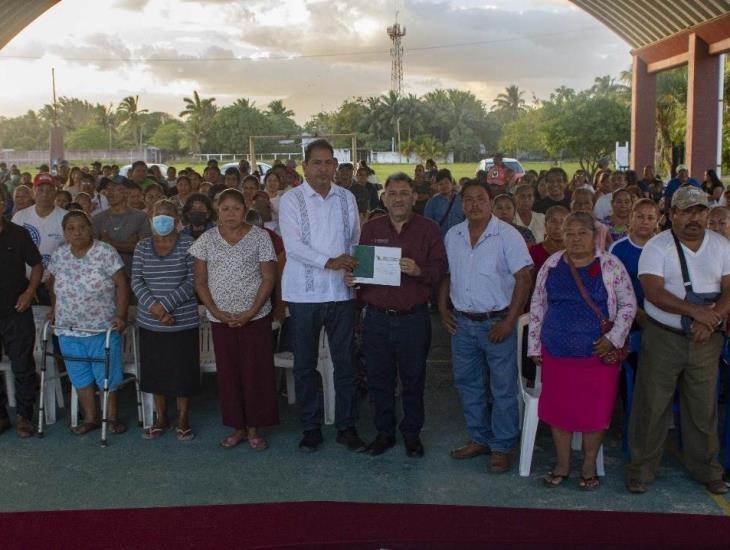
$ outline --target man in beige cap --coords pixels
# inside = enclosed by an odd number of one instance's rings
[[[712,493],[721,494],[729,491],[722,479],[723,470],[716,458],[719,452],[717,396],[716,392],[719,359],[723,342],[723,323],[730,312],[730,244],[724,237],[707,229],[709,209],[707,196],[702,189],[691,186],[682,186],[674,194],[671,205],[672,229],[661,232],[647,242],[640,257],[638,273],[645,295],[645,310],[648,322],[643,334],[629,429],[630,462],[627,468],[627,489],[633,493],[645,493],[649,482],[654,481],[662,456],[669,427],[675,391],[679,391],[683,461],[692,476]]]
[[[688,166],[684,164],[681,164],[676,167],[676,176],[668,182],[664,192],[664,205],[667,210],[673,205],[672,200],[674,194],[680,187],[691,186],[701,188],[700,183],[695,179],[689,176],[689,170]]]

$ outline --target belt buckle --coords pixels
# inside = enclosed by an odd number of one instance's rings
[[[386,308],[385,313],[389,316],[395,316],[399,313],[398,312],[396,309],[390,308]]]

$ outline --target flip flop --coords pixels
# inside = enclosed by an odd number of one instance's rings
[[[554,474],[552,470],[544,476],[542,480],[544,485],[548,488],[555,488],[562,484],[568,477],[569,479],[569,474],[563,475]]]
[[[258,437],[248,438],[248,442],[251,448],[256,451],[262,451],[268,449],[268,443],[263,437],[257,436]]]
[[[242,436],[240,439],[236,440],[236,438],[232,436],[228,436],[222,440],[219,444],[220,447],[227,449],[231,449],[239,445],[243,442],[247,440],[246,436]]]
[[[190,441],[195,438],[195,434],[191,428],[183,429],[178,427],[176,430],[176,436],[179,441],[183,442]]]
[[[109,419],[108,422],[108,427],[110,432],[116,435],[126,433],[127,429],[126,425],[118,421]]]
[[[75,427],[72,427],[71,430],[75,435],[84,435],[92,431],[99,429],[102,425],[99,423],[95,423],[85,422]]]
[[[579,488],[585,491],[593,491],[599,488],[600,484],[600,479],[595,475],[588,477],[581,477],[579,484]]]
[[[162,436],[170,428],[152,426],[143,432],[142,437],[147,440],[155,439]]]

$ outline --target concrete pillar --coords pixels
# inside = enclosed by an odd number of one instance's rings
[[[717,95],[717,85],[720,69],[719,56],[709,55],[708,46],[700,37],[693,33],[689,37],[689,45],[687,107],[686,162],[689,168],[691,176],[701,182],[706,169],[715,167],[716,163],[718,128],[719,119]]]
[[[50,127],[49,142],[49,159],[51,163],[64,159],[64,133],[63,128],[59,127]]]
[[[632,94],[631,127],[630,166],[640,174],[645,165],[654,165],[655,156],[656,122],[656,75],[648,73],[646,63],[634,54],[632,68]]]

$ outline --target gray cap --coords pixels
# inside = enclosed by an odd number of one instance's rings
[[[708,196],[701,188],[690,185],[681,186],[673,195],[671,206],[680,210],[684,210],[697,205],[703,206],[707,208],[709,207]]]

